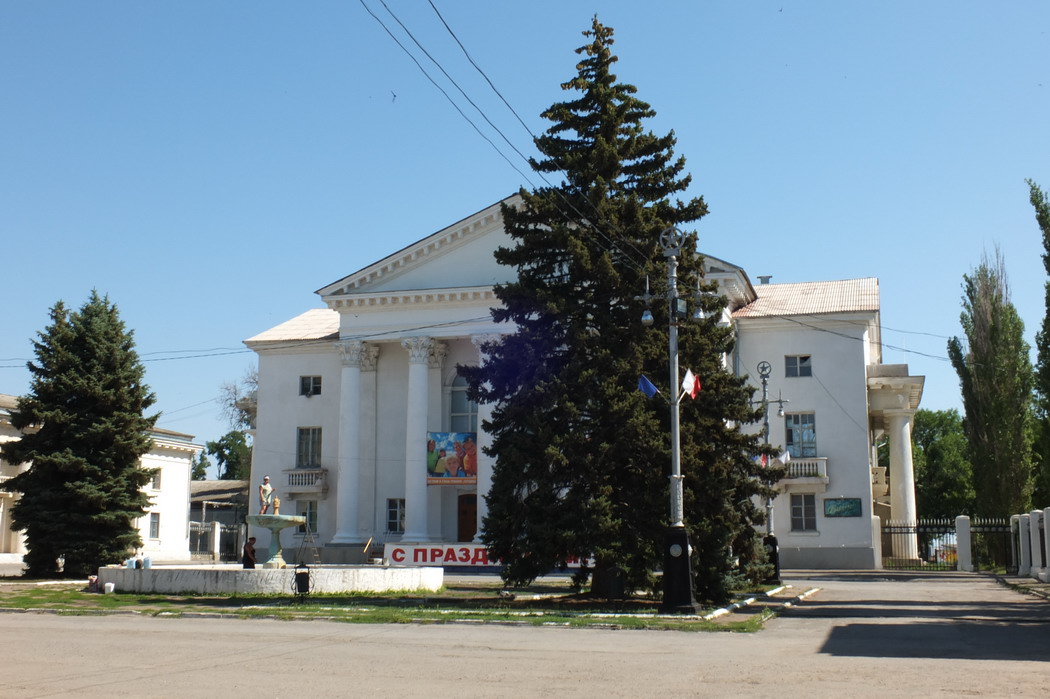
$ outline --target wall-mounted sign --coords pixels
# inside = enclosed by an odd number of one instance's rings
[[[455,432],[427,432],[426,455],[427,481],[428,485],[477,485],[477,433]]]
[[[862,507],[860,498],[834,498],[834,499],[824,499],[824,517],[862,517]]]

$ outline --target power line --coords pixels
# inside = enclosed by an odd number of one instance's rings
[[[485,120],[531,168],[547,186],[549,190],[559,198],[577,215],[575,219],[559,207],[555,206],[559,213],[570,223],[582,223],[608,243],[608,247],[595,239],[601,249],[612,254],[614,248],[629,265],[640,272],[644,272],[645,263],[648,258],[643,254],[629,241],[624,241],[642,260],[636,260],[578,210],[573,202],[567,198],[560,188],[553,185],[535,166],[488,117],[482,109],[475,103],[432,55],[428,52],[384,1],[379,0],[387,11],[430,60],[452,83]],[[370,10],[363,0],[358,0],[387,33],[412,60],[431,83],[437,87],[456,110],[525,180],[536,191],[536,185],[519,169],[508,158],[459,107],[446,91],[438,85],[421,64],[395,36],[376,14]],[[592,203],[590,207],[598,213]]]

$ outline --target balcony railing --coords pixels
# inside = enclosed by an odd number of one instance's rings
[[[827,478],[827,457],[814,457],[812,458],[800,458],[790,460],[787,465],[787,472],[784,479],[813,478]]]
[[[786,466],[786,474],[780,482],[781,489],[787,491],[796,491],[801,489],[805,492],[812,492],[815,485],[817,492],[825,492],[829,481],[827,466],[827,457],[792,458]]]
[[[284,470],[285,482],[283,492],[278,487],[278,496],[286,495],[290,496],[303,495],[318,496],[322,498],[326,496],[328,488],[327,479],[327,468],[300,468]]]

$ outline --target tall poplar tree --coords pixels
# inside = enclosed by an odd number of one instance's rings
[[[605,596],[622,581],[627,590],[652,588],[668,518],[670,458],[668,402],[679,386],[667,386],[668,366],[668,303],[653,300],[654,324],[646,329],[639,321],[646,304],[635,299],[649,288],[664,295],[668,268],[659,241],[661,231],[698,221],[708,210],[703,198],[677,199],[690,184],[683,159],[674,155],[675,134],[656,136],[643,125],[656,113],[613,74],[613,30],[593,19],[575,76],[561,86],[574,97],[551,106],[541,115],[552,124],[535,142],[543,158],[531,162],[536,171],[562,178],[560,183],[520,193],[521,206],[504,206],[502,213],[512,244],[495,252],[498,263],[516,269],[515,281],[495,287],[502,306],[493,310],[494,321],[513,323],[513,332],[487,344],[483,366],[460,368],[469,381],[473,398],[494,404],[492,420],[483,426],[494,436],[490,452],[496,459],[483,538],[493,555],[505,561],[505,579],[524,583],[576,559],[594,558],[594,593]],[[761,450],[757,436],[744,435],[738,426],[757,420],[745,382],[726,371],[722,359],[732,348],[731,331],[715,322],[726,302],[720,297],[697,294],[704,286],[696,233],[688,233],[677,271],[691,313],[700,303],[709,314],[705,321],[680,327],[681,364],[700,376],[703,388],[697,399],[682,403],[682,463],[685,476],[685,518],[693,539],[699,596],[718,601],[727,597],[736,558],[754,578],[763,575],[763,555],[754,526],[763,516],[749,496],[765,493],[777,471],[760,472],[751,457]],[[663,394],[649,400],[636,388],[643,372],[659,383]],[[576,579],[582,583],[592,571],[585,567]]]
[[[1024,325],[1010,299],[1004,263],[998,251],[993,262],[985,256],[973,272],[964,276],[963,310],[961,320],[966,342],[957,337],[948,341],[949,358],[959,376],[965,415],[964,419],[976,498],[975,511],[979,516],[1002,517],[1029,511],[1032,491],[1032,402],[1033,376],[1028,343],[1023,339]]]
[[[1044,251],[1042,257],[1048,279],[1044,284],[1045,312],[1041,327],[1036,336],[1037,360],[1035,377],[1036,397],[1036,424],[1034,446],[1034,506],[1039,507],[1050,506],[1050,198],[1033,180],[1027,180],[1030,190],[1030,200],[1035,210],[1036,220],[1041,232]]]
[[[28,363],[32,378],[29,394],[20,397],[11,422],[24,436],[2,446],[2,457],[10,463],[30,463],[29,469],[2,484],[6,490],[21,494],[11,509],[14,528],[25,530],[28,553],[24,556],[28,576],[46,576],[58,573],[56,559],[64,557],[64,575],[83,578],[99,566],[117,562],[142,544],[134,521],[144,515],[149,501],[143,489],[154,472],[140,467],[140,457],[150,449],[149,431],[158,417],[143,414],[156,400],[143,383],[144,369],[134,349],[132,332],[126,330],[115,305],[94,291],[79,311],[69,311],[60,300],[50,311],[51,323],[34,343],[36,360]]]

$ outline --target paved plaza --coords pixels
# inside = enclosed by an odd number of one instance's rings
[[[233,692],[254,697],[335,696],[416,697],[563,697],[724,696],[831,697],[942,696],[1045,697],[1050,693],[1050,601],[1008,590],[987,576],[959,573],[929,575],[825,572],[788,573],[788,581],[798,590],[821,588],[754,634],[639,631],[466,624],[376,626],[320,622],[147,617],[126,615],[68,617],[33,613],[0,613],[0,635],[5,639],[2,696],[219,696]]]

